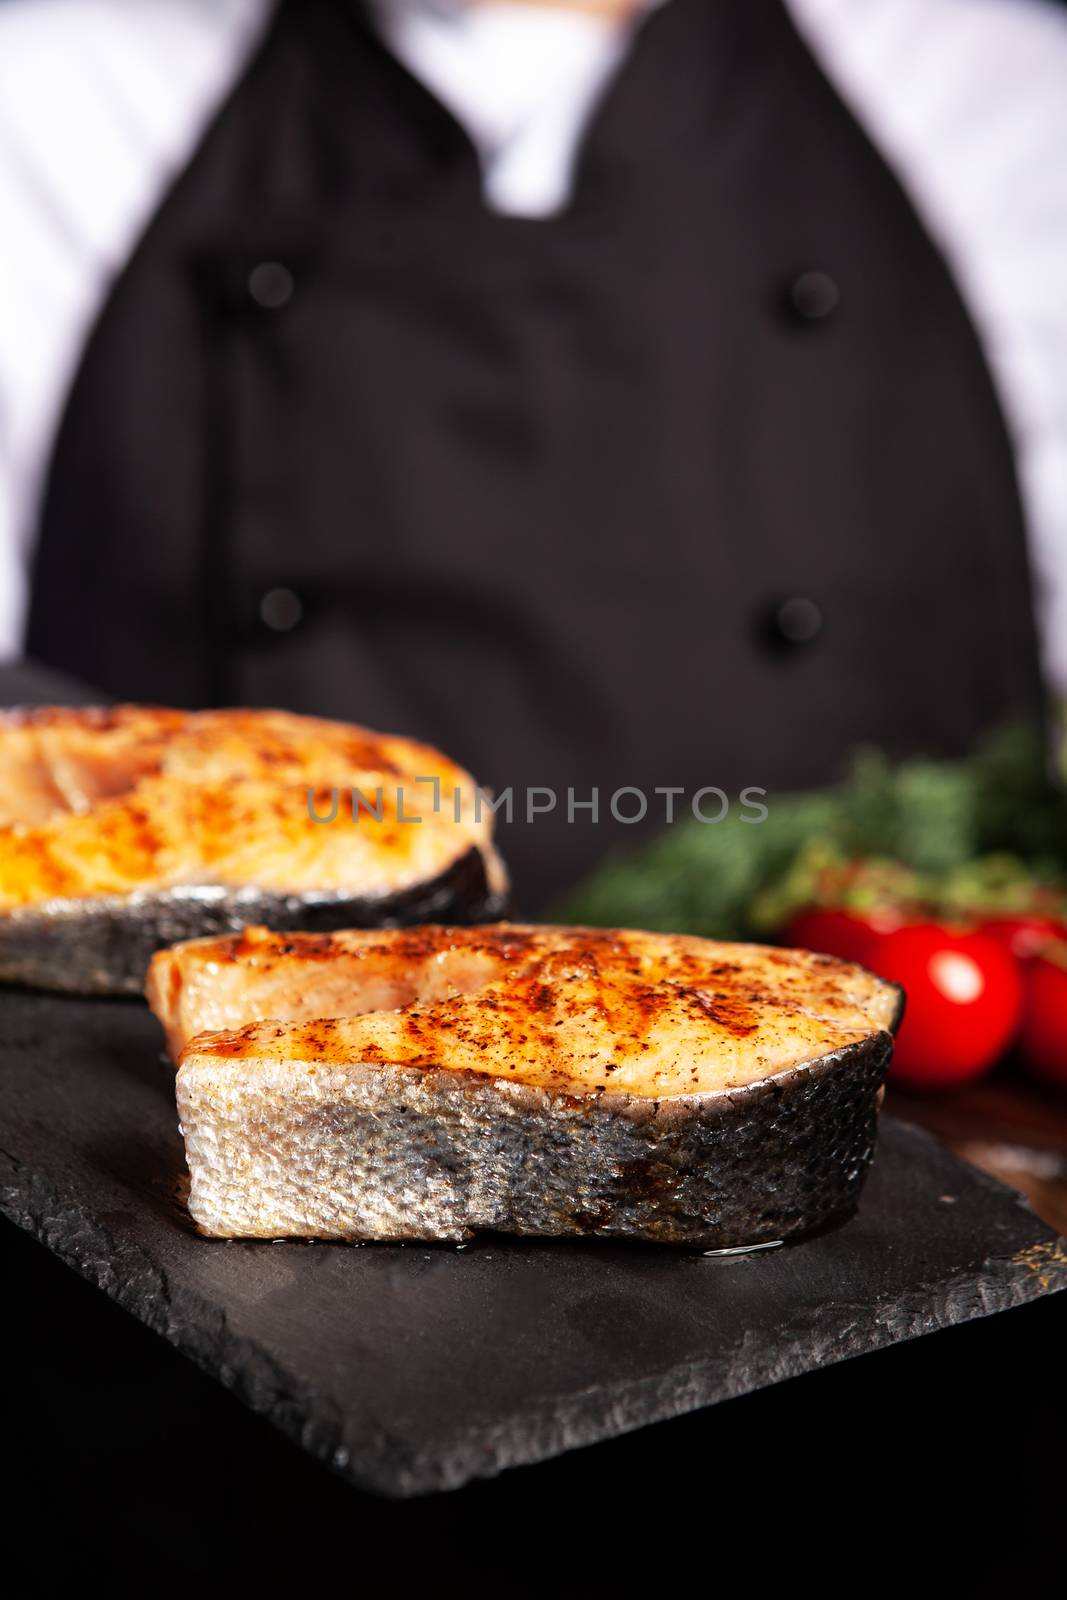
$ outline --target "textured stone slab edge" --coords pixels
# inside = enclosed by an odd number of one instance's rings
[[[1035,1243],[1009,1258],[993,1256],[983,1266],[988,1275],[979,1285],[970,1272],[941,1284],[935,1297],[928,1287],[916,1290],[914,1307],[904,1300],[890,1308],[872,1308],[857,1304],[855,1324],[823,1335],[817,1310],[809,1317],[801,1340],[794,1324],[790,1339],[772,1356],[746,1337],[732,1350],[629,1382],[598,1385],[511,1417],[495,1426],[470,1428],[432,1458],[383,1432],[349,1437],[344,1416],[330,1399],[295,1382],[258,1343],[233,1333],[220,1306],[176,1284],[140,1247],[116,1238],[78,1202],[0,1148],[0,1212],[208,1373],[309,1453],[361,1489],[397,1499],[458,1488],[475,1478],[489,1477],[701,1408],[870,1351],[1021,1305],[1067,1287],[1067,1248],[1034,1216]],[[853,1330],[865,1322],[862,1353],[856,1350]],[[992,1189],[1010,1194],[993,1180],[978,1174]]]
[[[623,1383],[596,1385],[554,1402],[551,1416],[539,1408],[488,1430],[482,1427],[456,1439],[434,1482],[426,1482],[426,1463],[421,1463],[416,1479],[393,1493],[414,1494],[457,1487],[477,1476],[491,1476],[514,1466],[530,1464],[770,1386],[820,1368],[1031,1302],[1067,1287],[1067,1242],[1056,1238],[1035,1215],[1035,1243],[1010,1257],[992,1256],[982,1266],[989,1276],[980,1286],[969,1271],[939,1285],[936,1294],[928,1285],[914,1291],[914,1306],[907,1301],[876,1309],[871,1326],[871,1307],[856,1304],[856,1321],[845,1329],[823,1332],[818,1309],[807,1319],[801,1338],[799,1321],[791,1321],[789,1339],[772,1355],[758,1335],[744,1337],[734,1350],[674,1366],[667,1371]],[[1016,1199],[1022,1210],[1031,1214],[1027,1203],[989,1178],[989,1186]],[[860,1350],[853,1331],[866,1321]],[[746,1259],[740,1256],[730,1267],[741,1267]]]
[[[167,1271],[138,1245],[116,1238],[85,1207],[38,1174],[28,1173],[19,1160],[0,1148],[0,1212],[152,1330],[162,1336],[255,1411],[264,1415],[312,1455],[334,1466],[341,1439],[341,1419],[322,1394],[302,1391],[257,1344],[233,1333],[221,1308],[201,1295],[173,1283]],[[368,1480],[365,1485],[389,1493],[390,1474],[384,1470],[382,1483]],[[381,1459],[388,1459],[388,1443],[382,1440]]]

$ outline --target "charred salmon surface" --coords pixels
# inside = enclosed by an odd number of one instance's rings
[[[203,1234],[224,1237],[299,1237],[359,1240],[461,1240],[482,1229],[534,1235],[590,1235],[730,1248],[788,1239],[823,1227],[854,1210],[874,1148],[881,1091],[903,1002],[898,989],[856,966],[807,952],[630,931],[499,924],[486,927],[433,927],[310,935],[249,928],[237,936],[188,942],[154,957],[146,990],[177,1064],[177,1099],[191,1177],[190,1212]]]
[[[0,978],[78,992],[141,992],[152,951],[185,937],[237,929],[251,922],[308,928],[379,927],[443,917],[461,922],[501,914],[507,879],[492,844],[492,812],[471,777],[437,751],[402,738],[277,711],[186,712],[122,705],[111,709],[46,708],[0,714]]]

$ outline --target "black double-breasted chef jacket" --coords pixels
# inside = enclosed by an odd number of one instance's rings
[[[1039,714],[1040,693],[1025,544],[1010,445],[979,345],[947,270],[898,185],[773,0],[673,0],[648,18],[582,144],[572,203],[550,220],[515,219],[486,209],[475,150],[457,122],[380,44],[355,5],[336,0],[282,3],[262,46],[121,275],[84,356],[55,449],[40,530],[28,651],[118,696],[185,704],[281,704],[438,742],[496,791],[556,790],[557,810],[504,832],[523,904],[533,909],[605,851],[664,821],[655,799],[641,828],[611,822],[606,801],[619,788],[776,789],[832,779],[859,741],[902,751],[961,752],[984,727],[1020,711]],[[565,801],[602,794],[601,825]]]

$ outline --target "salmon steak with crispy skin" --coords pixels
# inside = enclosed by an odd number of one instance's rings
[[[0,978],[79,992],[141,992],[152,951],[181,938],[241,928],[251,922],[316,929],[387,926],[443,917],[462,922],[501,914],[507,881],[492,844],[492,810],[470,776],[437,751],[406,739],[278,711],[189,712],[123,705],[110,709],[40,709],[0,713]]]
[[[249,927],[240,936],[193,941],[156,954],[146,990],[177,1064],[177,1100],[191,1178],[190,1211],[203,1234],[225,1237],[297,1237],[363,1240],[461,1240],[482,1229],[534,1235],[591,1235],[734,1248],[785,1240],[826,1226],[854,1210],[874,1148],[878,1109],[902,1002],[900,990],[861,968],[809,952],[628,931],[508,925],[286,935]]]

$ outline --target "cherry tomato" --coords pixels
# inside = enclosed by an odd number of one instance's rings
[[[930,923],[907,925],[883,937],[873,962],[877,973],[902,985],[906,993],[906,1013],[895,1046],[889,1079],[901,1088],[922,1092],[951,1088],[981,1076],[995,1063],[1015,1034],[1022,1014],[1023,991],[1018,962],[999,942],[980,933],[955,931]]]
[[[1053,918],[1039,915],[1019,915],[981,921],[978,931],[1002,944],[1021,960],[1036,954],[1051,942],[1067,938],[1067,930]]]
[[[780,935],[781,942],[789,947],[812,950],[864,965],[869,965],[879,934],[872,922],[851,912],[836,908],[810,907],[792,918]]]
[[[1026,1064],[1035,1075],[1056,1085],[1067,1087],[1067,967],[1063,963],[1061,950],[1057,950],[1055,959],[1036,957],[1028,963],[1024,977],[1025,993],[1024,1014],[1020,1037],[1020,1048]]]

